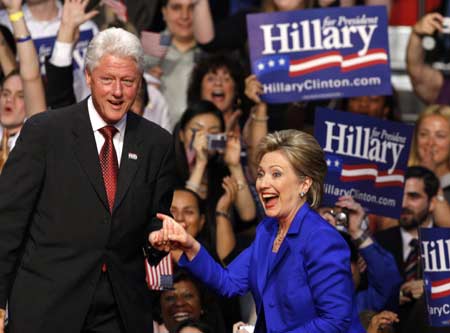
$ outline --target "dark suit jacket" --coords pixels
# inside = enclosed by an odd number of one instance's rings
[[[10,332],[46,332],[80,332],[100,276],[102,263],[106,262],[111,282],[127,332],[152,332],[152,323],[149,294],[146,288],[142,246],[147,243],[148,232],[161,226],[151,218],[159,211],[168,212],[173,194],[173,153],[171,135],[158,126],[130,112],[128,114],[115,203],[112,216],[109,210],[94,137],[87,110],[87,102],[83,102],[66,108],[38,114],[28,120],[0,178],[0,307],[4,308],[9,295],[10,323]]]

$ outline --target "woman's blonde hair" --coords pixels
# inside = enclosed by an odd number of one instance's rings
[[[421,160],[419,155],[418,146],[418,131],[421,124],[425,118],[429,116],[434,115],[440,116],[447,120],[450,127],[450,106],[444,105],[435,104],[429,106],[421,113],[416,121],[413,137],[411,149],[409,158],[408,163],[409,166],[421,165]],[[450,154],[450,146],[449,148],[449,156]],[[448,162],[450,166],[450,158]]]
[[[274,3],[274,0],[263,0],[261,7],[261,11],[264,12],[273,12],[278,11]],[[308,8],[312,8],[313,4],[313,0],[303,0],[304,2],[304,8],[306,9]]]
[[[281,151],[287,158],[291,164],[299,178],[308,177],[312,180],[312,184],[307,194],[307,200],[312,208],[318,208],[322,199],[324,179],[327,171],[327,166],[322,148],[320,146],[314,137],[309,134],[297,130],[289,129],[268,134],[262,140],[258,146],[257,161],[260,162],[263,156],[267,153],[275,151]]]

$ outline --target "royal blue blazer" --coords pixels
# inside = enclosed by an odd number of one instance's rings
[[[183,255],[178,264],[188,269],[201,281],[217,292],[228,297],[245,294],[250,290],[253,295],[259,320],[265,317],[265,326],[258,322],[256,327],[266,327],[267,332],[341,333],[346,332],[362,332],[361,326],[352,322],[356,307],[353,301],[354,292],[350,264],[350,255],[348,247],[341,235],[305,203],[298,211],[278,252],[272,254],[272,247],[278,228],[277,220],[273,218],[264,218],[258,227],[254,242],[235,259],[226,269],[216,263],[203,247],[191,262]]]

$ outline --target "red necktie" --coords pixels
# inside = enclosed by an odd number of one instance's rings
[[[109,125],[99,129],[100,133],[104,136],[105,140],[99,156],[103,177],[105,187],[110,211],[112,214],[117,186],[118,164],[117,157],[113,142],[113,137],[119,131],[113,126]]]

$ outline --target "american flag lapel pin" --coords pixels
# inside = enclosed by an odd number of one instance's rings
[[[137,160],[138,158],[137,154],[133,153],[129,152],[131,153],[128,153],[128,158],[132,160]]]

